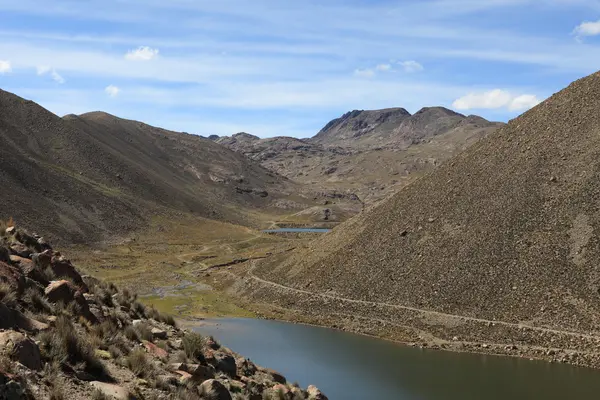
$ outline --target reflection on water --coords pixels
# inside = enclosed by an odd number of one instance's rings
[[[409,347],[386,341],[329,329],[275,321],[251,319],[221,319],[209,321],[196,328],[197,332],[214,336],[217,340],[260,365],[280,371],[291,381],[297,381],[304,387],[313,384],[320,388],[331,400],[374,399],[426,400],[529,400],[534,399],[583,400],[600,398],[600,371],[563,365],[521,359],[426,350]]]

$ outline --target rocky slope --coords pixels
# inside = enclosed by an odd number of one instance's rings
[[[252,224],[245,211],[276,207],[278,201],[297,191],[294,184],[240,155],[199,136],[167,131],[134,121],[125,120],[103,113],[95,113],[59,118],[36,104],[0,90],[0,147],[4,150],[0,162],[0,202],[7,206],[0,209],[0,218],[8,218],[8,206],[18,204],[13,214],[24,226],[43,231],[56,238],[68,241],[90,241],[138,228],[155,215],[173,216],[191,213],[198,216],[244,224]]]
[[[490,122],[478,116],[465,116],[441,107],[432,107],[423,109],[412,115],[402,108],[363,111],[356,109],[329,123],[312,139],[299,139],[288,137],[278,137],[262,139],[244,132],[228,137],[215,138],[216,142],[259,162],[268,169],[293,180],[312,190],[334,190],[344,193],[354,193],[366,202],[371,203],[396,191],[414,179],[428,172],[446,160],[497,129],[504,124]]]
[[[172,318],[139,303],[135,294],[87,276],[81,276],[69,261],[46,242],[1,222],[0,231],[0,400],[34,399],[184,399],[188,400],[199,399],[223,400],[238,399],[327,399],[318,389],[312,386],[305,390],[290,384],[277,372],[257,366],[249,360],[220,345],[211,338],[180,329]]]
[[[322,307],[295,300],[296,307],[332,316],[341,313],[359,318],[379,318],[414,339],[429,335],[451,342],[453,337],[472,342],[528,345],[594,352],[600,342],[600,283],[598,233],[600,217],[596,201],[600,186],[600,72],[572,84],[486,139],[479,142],[426,176],[417,180],[377,207],[341,225],[328,235],[283,260],[265,262],[254,272],[260,278],[290,287],[302,298],[313,292],[312,300],[322,302]],[[281,298],[279,293],[265,298]]]

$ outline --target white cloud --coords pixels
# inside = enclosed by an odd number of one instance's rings
[[[49,66],[42,65],[36,67],[37,73],[37,75],[41,76],[51,71],[52,68]]]
[[[0,74],[3,74],[8,73],[12,71],[11,63],[8,61],[0,60]]]
[[[65,79],[55,70],[53,69],[51,73],[51,76],[53,80],[60,84],[64,84],[65,83]]]
[[[126,60],[138,61],[148,61],[158,56],[160,50],[145,46],[141,46],[134,50],[128,51],[125,55]]]
[[[471,93],[458,99],[453,102],[453,107],[459,110],[482,109],[500,109],[505,108],[511,111],[520,111],[530,109],[541,102],[535,95],[528,94],[518,95],[513,95],[508,91],[500,89],[495,89],[490,91],[479,93]]]
[[[392,70],[392,66],[389,64],[380,64],[376,66],[376,70],[384,72],[390,71]]]
[[[409,60],[407,61],[403,61],[398,63],[403,69],[405,72],[409,73],[413,73],[422,71],[424,68],[421,64],[413,60]]]
[[[584,22],[582,23],[574,29],[573,33],[578,37],[591,36],[595,36],[600,35],[600,20],[595,22]]]
[[[56,82],[60,84],[64,84],[66,82],[64,78],[53,68],[49,66],[45,65],[41,65],[36,67],[37,75],[42,76],[47,74],[50,73],[51,78]]]
[[[112,85],[110,85],[105,88],[105,92],[111,97],[116,97],[121,91],[119,87]]]
[[[373,78],[375,75],[375,71],[374,71],[371,69],[357,69],[354,71],[354,75],[358,77],[365,78]]]

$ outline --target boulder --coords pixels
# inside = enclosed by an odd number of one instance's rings
[[[194,378],[196,380],[201,382],[205,380],[215,378],[215,371],[214,367],[197,364],[191,364],[186,366],[188,371]]]
[[[287,382],[286,378],[278,372],[271,369],[263,368],[262,371],[271,376],[273,381],[278,382],[276,383],[286,384]]]
[[[10,260],[10,253],[7,248],[3,247],[0,247],[0,261],[3,262],[9,262]]]
[[[42,271],[36,264],[33,260],[14,255],[11,255],[10,258],[11,262],[18,265],[23,275],[27,278],[31,279],[44,285],[45,286],[49,283]]]
[[[216,369],[225,373],[230,376],[236,376],[237,370],[236,362],[233,356],[229,354],[224,353],[220,352],[215,352],[215,361],[214,365]]]
[[[199,392],[202,399],[209,400],[230,400],[232,399],[231,395],[224,385],[220,382],[214,379],[209,379],[202,383],[199,387]]]
[[[61,256],[59,257],[55,255],[52,259],[50,267],[57,278],[63,278],[65,277],[70,279],[77,285],[85,289],[83,290],[87,292],[87,287],[83,281],[80,274],[76,270],[70,261]]]
[[[21,243],[15,243],[10,245],[10,250],[11,254],[26,258],[30,258],[32,254],[28,247]]]
[[[35,265],[39,267],[41,270],[45,270],[45,269],[50,267],[52,259],[52,252],[50,251],[45,251],[41,253],[34,253],[31,257],[31,258]]]
[[[0,353],[11,358],[12,360],[17,361],[26,367],[30,369],[38,371],[42,369],[42,362],[39,348],[35,342],[20,332],[12,331],[0,332]]]
[[[130,397],[129,393],[127,389],[121,386],[113,384],[96,381],[89,382],[93,389],[97,390],[102,393],[109,398],[114,398],[118,400],[128,400]]]
[[[328,400],[328,398],[316,387],[314,385],[310,385],[307,389],[308,397],[309,400]]]
[[[63,280],[53,281],[47,286],[45,290],[45,294],[49,301],[53,303],[62,302],[65,304],[68,304],[74,301],[75,294],[77,290],[69,281]]]
[[[5,373],[2,371],[0,371],[0,400],[27,400],[33,398],[23,385],[18,381],[18,377],[11,374]]]
[[[0,303],[0,329],[21,329],[30,332],[40,331],[48,329],[49,325],[29,318],[18,311],[9,308],[4,304]]]
[[[174,372],[180,376],[179,381],[182,385],[186,385],[190,382],[193,381],[193,376],[189,373],[185,371],[179,370],[178,370]]]

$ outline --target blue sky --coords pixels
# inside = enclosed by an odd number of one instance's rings
[[[305,0],[301,1],[273,0],[85,0],[0,0],[0,88],[36,101],[58,115],[103,110],[119,116],[189,133],[228,135],[242,130],[264,137],[280,135],[303,137],[313,136],[328,121],[351,109],[371,109],[402,106],[413,112],[425,106],[442,105],[467,114],[478,114],[493,120],[509,120],[576,79],[600,69],[600,0]]]

